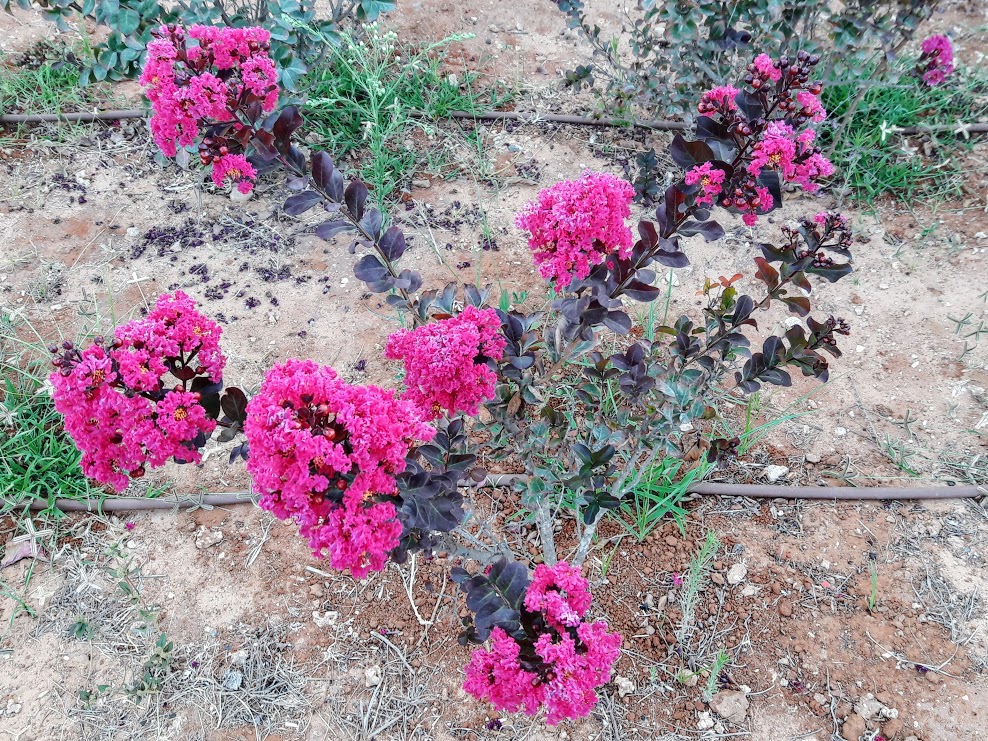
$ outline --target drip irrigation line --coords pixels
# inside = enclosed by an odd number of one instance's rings
[[[631,127],[665,131],[687,131],[693,124],[680,121],[635,119],[631,121],[618,118],[597,118],[566,114],[546,114],[512,111],[496,111],[478,114],[453,110],[446,116],[453,119],[483,121],[518,121],[524,123],[537,124],[542,122],[605,127]],[[143,109],[118,110],[56,114],[0,114],[0,124],[26,124],[60,122],[87,122],[144,118],[150,115],[150,111]],[[952,131],[960,135],[988,133],[988,123],[952,124],[928,126],[893,127],[888,131],[908,135],[942,131]],[[411,111],[410,116],[414,118],[426,118],[426,114],[419,111]]]
[[[906,487],[856,487],[790,486],[714,483],[709,482],[692,485],[687,491],[698,495],[735,496],[754,498],[770,498],[858,501],[919,500],[976,498],[988,495],[988,487],[970,486]],[[225,506],[257,502],[257,497],[246,490],[197,496],[183,496],[148,498],[128,497],[100,497],[81,500],[69,499],[56,499],[53,506],[64,512],[112,512],[179,509],[183,508]],[[479,487],[491,487],[509,485],[517,481],[526,481],[528,476],[507,474],[490,476],[482,482],[470,484]],[[38,499],[29,504],[30,510],[43,510],[52,506],[48,501]],[[0,500],[0,506],[18,508],[14,502]]]

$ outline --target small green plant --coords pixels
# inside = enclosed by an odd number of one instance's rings
[[[682,576],[681,592],[679,599],[682,615],[680,625],[675,633],[679,645],[687,645],[695,627],[694,622],[694,616],[699,594],[706,585],[716,554],[720,547],[720,541],[714,531],[708,531],[704,542],[700,549],[691,561],[686,571]]]
[[[711,665],[708,669],[708,673],[704,696],[705,701],[709,702],[719,689],[721,673],[731,663],[731,655],[724,649],[720,649],[715,656]]]
[[[502,105],[511,99],[512,92],[498,84],[477,86],[479,74],[465,69],[452,73],[445,73],[446,53],[451,45],[469,37],[455,36],[416,48],[401,44],[394,32],[381,30],[372,24],[360,38],[347,33],[340,34],[338,45],[326,47],[326,58],[304,79],[307,119],[317,146],[332,151],[338,157],[357,151],[368,153],[363,172],[379,204],[384,203],[396,188],[407,185],[416,169],[421,166],[424,156],[408,145],[407,140],[418,130],[430,135],[434,132],[430,122],[446,117],[453,111],[480,113]]]
[[[143,64],[147,45],[152,39],[152,32],[165,24],[204,25],[224,24],[231,27],[260,26],[271,32],[271,56],[278,66],[282,86],[292,91],[309,65],[321,58],[325,43],[334,39],[341,25],[350,22],[368,22],[395,8],[396,3],[389,0],[329,0],[328,5],[317,13],[314,2],[302,0],[192,0],[166,4],[155,0],[0,0],[0,9],[10,13],[14,5],[27,9],[38,7],[45,18],[55,23],[60,31],[67,32],[88,22],[111,29],[104,41],[95,43],[87,36],[88,48],[82,59],[81,83],[137,77]]]
[[[867,610],[871,613],[876,612],[878,597],[878,571],[876,562],[872,561],[869,565],[870,575],[870,590],[866,602]]]
[[[681,459],[669,457],[656,462],[631,491],[627,500],[622,504],[620,522],[640,543],[668,516],[674,518],[682,530],[686,512],[679,504],[693,482],[702,480],[715,465],[705,461],[700,462],[697,466],[684,471],[686,467]]]

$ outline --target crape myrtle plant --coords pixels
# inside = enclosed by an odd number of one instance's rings
[[[684,174],[665,191],[653,217],[637,223],[637,239],[628,224],[633,187],[612,175],[592,173],[548,187],[516,217],[553,296],[546,310],[532,313],[488,306],[489,289],[470,285],[424,289],[418,272],[399,266],[408,244],[399,226],[386,227],[363,181],[346,181],[326,151],[305,156],[293,140],[304,121],[298,107],[269,110],[278,90],[267,73],[264,32],[257,29],[191,29],[163,28],[142,79],[154,109],[152,129],[166,156],[178,146],[196,146],[218,181],[246,190],[263,172],[287,172],[286,214],[326,213],[314,232],[324,239],[350,235],[355,275],[397,312],[404,326],[389,337],[384,357],[403,363],[403,390],[351,384],[312,360],[287,360],[270,369],[252,400],[230,389],[219,397],[218,352],[218,327],[205,323],[186,296],[163,297],[148,319],[180,303],[173,343],[161,348],[144,339],[139,360],[123,360],[132,332],[120,329],[116,341],[57,353],[54,380],[58,396],[87,399],[95,409],[62,403],[69,430],[85,451],[91,439],[116,440],[125,426],[115,405],[139,398],[147,423],[133,432],[129,455],[86,470],[119,489],[145,465],[197,458],[217,424],[247,437],[230,458],[244,456],[262,507],[296,523],[316,555],[359,578],[418,552],[447,554],[462,564],[452,571],[471,612],[459,640],[479,645],[466,668],[466,691],[506,711],[545,712],[548,723],[589,714],[618,657],[621,637],[588,618],[592,600],[581,568],[605,512],[622,507],[656,460],[683,455],[683,434],[703,428],[711,434],[705,464],[714,466],[736,455],[741,441],[728,433],[713,403],[721,393],[750,394],[765,384],[791,385],[793,370],[826,381],[829,355],[839,357],[836,337],[850,330],[841,318],[812,315],[813,278],[834,282],[851,272],[851,233],[844,216],[825,212],[784,226],[782,244],[759,243],[753,275],[762,286],[756,296],[740,292],[735,279],[704,282],[702,314],[658,326],[652,340],[633,339],[632,306],[659,300],[658,271],[689,265],[680,240],[696,234],[711,242],[725,235],[712,209],[738,213],[748,227],[781,204],[784,181],[813,192],[833,169],[814,144],[814,124],[826,115],[819,100],[821,85],[810,79],[816,57],[755,57],[741,86],[710,89],[699,100],[694,138],[675,137],[670,152]],[[533,572],[473,509],[468,484],[487,480],[485,465],[510,456],[526,466],[515,485],[539,532],[542,554]],[[775,303],[805,321],[751,346],[758,315]],[[572,518],[578,541],[564,561],[558,558],[554,531],[564,518]],[[182,381],[168,392],[165,371]]]

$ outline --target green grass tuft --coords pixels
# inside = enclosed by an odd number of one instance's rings
[[[379,204],[384,205],[396,189],[407,184],[418,169],[436,155],[417,151],[405,145],[416,129],[432,134],[434,122],[446,117],[453,111],[480,113],[502,106],[513,98],[513,92],[497,83],[478,85],[480,74],[463,69],[448,70],[447,56],[450,46],[463,38],[456,36],[418,48],[399,44],[394,33],[375,33],[358,40],[344,34],[338,45],[329,46],[323,63],[307,75],[302,84],[307,125],[314,135],[314,144],[338,158],[353,153],[362,158],[360,176],[371,187]]]
[[[831,160],[857,198],[870,202],[886,194],[907,202],[919,198],[944,198],[958,194],[964,173],[959,155],[970,145],[953,132],[959,122],[978,122],[988,111],[988,81],[983,72],[960,69],[941,86],[929,88],[907,68],[901,67],[888,75],[888,79],[871,82],[846,128],[841,131],[842,120],[859,94],[861,81],[825,85],[823,99],[832,125],[821,130],[820,143],[826,153],[834,145]],[[929,134],[904,136],[894,128],[914,126],[945,127]],[[923,143],[928,137],[931,150],[925,152]]]

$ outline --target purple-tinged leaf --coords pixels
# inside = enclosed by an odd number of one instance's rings
[[[317,187],[324,191],[328,191],[334,170],[333,160],[328,153],[320,151],[315,153],[311,157],[310,162],[311,174],[313,181]]]
[[[358,179],[353,181],[347,186],[343,195],[345,204],[352,216],[359,222],[363,217],[365,204],[368,196],[368,191],[366,185]]]
[[[324,240],[328,240],[342,232],[353,229],[351,222],[340,220],[328,220],[318,225],[315,229],[315,234]]]
[[[711,221],[699,222],[690,220],[683,223],[678,230],[679,234],[686,236],[690,236],[698,234],[702,235],[707,242],[715,241],[721,238],[725,235],[725,231],[721,225],[715,221]]]
[[[677,133],[670,146],[669,152],[671,157],[677,165],[683,169],[689,169],[696,165],[713,160],[715,156],[709,145],[702,140],[690,141],[685,140],[682,135]]]
[[[406,249],[406,243],[404,235],[401,229],[396,226],[391,226],[379,240],[379,248],[384,255],[389,261],[394,262],[400,259]]]
[[[360,280],[369,283],[375,283],[383,281],[389,276],[388,268],[380,262],[379,258],[375,255],[366,255],[357,262],[354,267],[354,275]]]
[[[285,202],[283,208],[284,213],[291,216],[298,216],[322,202],[323,198],[319,193],[310,190],[290,196]]]
[[[375,241],[379,237],[383,222],[383,216],[380,210],[376,208],[368,209],[360,221],[360,227],[371,236]]]

